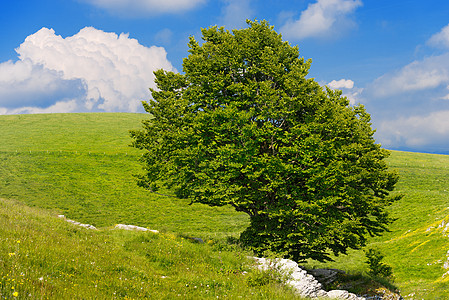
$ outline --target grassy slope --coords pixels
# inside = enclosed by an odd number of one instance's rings
[[[0,299],[175,299],[212,299],[223,298],[236,299],[245,294],[245,299],[293,299],[292,292],[275,282],[262,286],[252,286],[248,284],[250,278],[254,278],[254,274],[248,266],[247,253],[224,249],[218,245],[204,244],[196,244],[171,234],[159,234],[108,229],[98,230],[84,229],[64,221],[45,210],[26,206],[16,201],[0,199]],[[251,272],[244,276],[243,271]]]
[[[44,115],[0,116],[0,197],[20,200],[30,205],[53,209],[73,219],[98,226],[110,226],[116,223],[127,223],[194,236],[219,239],[229,235],[236,236],[247,224],[247,216],[233,212],[231,208],[210,208],[199,205],[190,206],[185,202],[171,198],[152,195],[136,187],[132,174],[139,173],[138,151],[127,146],[130,142],[127,129],[139,128],[140,120],[148,116],[139,114],[54,114]],[[415,298],[434,299],[446,299],[449,293],[449,275],[442,277],[447,270],[443,268],[449,246],[449,238],[444,235],[445,226],[438,228],[444,219],[449,223],[449,169],[449,156],[397,152],[393,152],[389,162],[392,168],[397,169],[401,176],[397,191],[405,195],[403,199],[391,207],[391,213],[399,219],[391,226],[391,232],[371,240],[371,246],[380,249],[386,256],[385,261],[393,266],[396,284],[405,296],[415,292]],[[363,252],[353,250],[348,257],[341,257],[325,267],[336,267],[355,273],[366,271]],[[310,262],[309,266],[324,266],[315,262]]]
[[[449,240],[449,230],[445,233],[444,226],[440,227],[443,221],[449,222],[449,156],[401,152],[394,151],[389,159],[389,165],[400,173],[400,180],[395,191],[404,195],[403,199],[390,207],[391,214],[397,219],[390,227],[390,231],[379,237],[372,238],[368,247],[379,249],[385,256],[385,262],[393,267],[394,283],[401,291],[401,295],[406,299],[447,299],[449,295],[449,275],[444,275],[449,269],[444,269],[444,263],[448,260]],[[309,262],[309,267],[321,267],[340,268],[353,273],[359,273],[368,269],[364,263],[365,257],[363,251],[350,251],[348,256],[337,257],[334,263],[321,264],[317,262]]]
[[[186,201],[155,195],[137,187],[133,175],[139,173],[141,168],[138,162],[139,152],[135,149],[128,146],[131,141],[127,130],[139,128],[141,120],[148,116],[141,114],[91,114],[17,115],[0,117],[0,183],[0,197],[21,200],[28,204],[46,208],[54,208],[70,218],[97,226],[109,226],[119,223],[131,224],[206,238],[210,236],[236,236],[247,223],[246,214],[236,214],[230,207],[212,208],[202,205],[191,205]]]
[[[68,299],[111,299],[115,298],[192,299],[227,297],[232,299],[242,297],[256,299],[292,299],[292,292],[273,282],[267,285],[251,287],[247,282],[251,275],[242,276],[243,271],[252,271],[246,266],[248,254],[221,243],[213,243],[209,238],[220,240],[228,236],[237,236],[247,222],[247,218],[229,208],[211,208],[199,205],[189,206],[187,202],[151,194],[137,187],[132,175],[140,171],[139,152],[127,146],[130,142],[127,130],[140,127],[140,121],[148,115],[130,114],[55,114],[47,115],[0,116],[0,197],[17,200],[0,200],[0,299],[10,299],[17,292],[19,298]],[[117,223],[132,224],[162,230],[163,234],[129,232],[110,229]],[[98,232],[79,228],[56,217],[60,212],[69,218],[101,227]],[[193,244],[177,234],[200,237],[211,242],[204,244]]]

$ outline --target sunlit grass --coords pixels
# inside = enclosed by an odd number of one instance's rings
[[[290,299],[294,297],[289,289],[274,283],[263,286],[252,286],[247,283],[247,275],[243,272],[251,272],[247,253],[237,247],[226,249],[222,246],[211,243],[198,244],[169,233],[135,232],[105,228],[98,230],[85,229],[66,222],[52,213],[40,209],[27,207],[15,201],[0,199],[0,298],[63,299],[113,299],[117,298],[140,299],[201,299],[205,298]]]
[[[134,175],[140,173],[139,150],[127,146],[132,142],[127,130],[139,128],[141,120],[147,116],[142,114],[56,114],[52,115],[34,115],[0,116],[0,179],[0,197],[19,200],[28,204],[45,208],[54,209],[72,219],[97,226],[111,226],[117,223],[124,223],[153,228],[158,230],[182,233],[203,238],[237,236],[246,226],[248,219],[244,213],[237,213],[230,207],[213,208],[203,205],[190,205],[189,201],[152,194],[137,186]]]
[[[449,156],[401,152],[394,151],[389,159],[389,165],[400,173],[400,179],[395,193],[400,193],[405,196],[389,208],[391,215],[397,219],[390,227],[390,231],[379,237],[372,238],[368,246],[380,250],[385,256],[385,262],[393,267],[393,283],[401,290],[401,294],[404,298],[417,299],[447,299],[449,295],[449,275],[444,275],[449,269],[444,269],[444,263],[448,261],[449,239],[449,230],[445,232],[445,225],[441,226],[443,222],[449,223]],[[337,257],[335,262],[326,264],[310,261],[309,267],[326,267],[343,269],[353,274],[367,272],[367,267],[363,251],[350,251],[348,256]]]
[[[227,237],[237,237],[248,224],[248,217],[228,207],[212,208],[202,205],[189,205],[188,201],[152,194],[138,187],[133,175],[140,172],[139,151],[128,146],[131,141],[127,130],[139,128],[141,120],[149,116],[145,114],[53,114],[49,115],[32,115],[0,116],[0,197],[19,200],[0,204],[0,262],[2,291],[6,298],[22,297],[27,293],[39,296],[42,288],[48,296],[88,298],[94,293],[109,299],[127,293],[128,289],[142,290],[142,294],[129,294],[130,298],[153,297],[153,285],[161,290],[157,297],[169,298],[187,295],[196,285],[199,292],[201,284],[226,292],[217,294],[221,296],[238,283],[223,281],[219,286],[199,278],[201,272],[207,278],[233,278],[240,283],[243,277],[230,275],[244,266],[236,263],[227,264],[220,272],[218,256],[224,260],[217,247],[224,247]],[[368,247],[379,249],[385,256],[385,262],[393,267],[394,283],[405,298],[442,299],[449,298],[449,275],[444,275],[449,269],[444,268],[449,248],[449,238],[441,223],[449,221],[449,156],[400,152],[394,151],[388,161],[391,167],[401,173],[396,192],[404,195],[403,199],[388,208],[396,220],[383,236],[370,239]],[[367,268],[363,251],[349,251],[349,255],[336,258],[335,262],[326,264],[310,261],[307,266],[339,268],[353,274],[366,274]],[[159,236],[110,230],[116,223],[130,224],[156,229],[164,233]],[[76,228],[53,216],[63,214],[72,219],[104,229],[93,232]],[[180,235],[201,238],[214,244],[196,245],[180,239]],[[30,213],[18,202],[50,210],[51,214],[41,211]],[[200,266],[206,264],[210,271],[195,267],[185,266],[189,260]],[[25,279],[29,289],[22,290],[16,289]],[[113,277],[106,285],[101,283],[103,277]],[[239,257],[238,250],[231,250],[229,256]],[[118,274],[125,274],[126,280],[120,280]],[[183,252],[193,250],[191,256]],[[161,249],[169,249],[170,254]],[[200,260],[204,256],[208,262]]]
[[[9,152],[49,151],[88,152],[113,154],[122,153],[137,153],[136,149],[128,147],[130,140],[127,132],[131,129],[136,129],[140,128],[140,122],[144,119],[148,119],[149,114],[117,113],[84,113],[80,114],[75,113],[71,114],[4,115],[0,117],[0,129],[1,135],[0,152],[4,151]]]

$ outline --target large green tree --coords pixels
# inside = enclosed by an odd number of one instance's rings
[[[156,192],[160,183],[172,188],[178,197],[187,198],[194,202],[215,206],[231,205],[238,211],[248,213],[251,225],[241,234],[241,241],[259,254],[269,251],[298,261],[308,258],[323,260],[329,259],[329,254],[345,253],[348,248],[359,248],[365,245],[367,235],[379,235],[391,221],[384,208],[400,197],[389,195],[398,179],[394,172],[389,171],[385,162],[388,152],[375,143],[369,117],[362,105],[351,107],[341,92],[322,87],[312,79],[306,78],[311,62],[299,57],[299,50],[282,39],[267,22],[248,21],[248,28],[230,31],[215,27],[202,30],[203,44],[191,37],[189,43],[189,56],[183,60],[183,74],[160,70],[155,72],[157,89],[151,90],[153,99],[143,103],[145,109],[154,118],[144,122],[144,129],[131,132],[134,146],[145,150],[143,158],[145,172],[140,179],[140,185]]]

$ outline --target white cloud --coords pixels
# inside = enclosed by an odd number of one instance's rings
[[[62,78],[63,73],[53,70],[45,69],[42,65],[35,65],[28,59],[15,62],[9,61],[0,64],[0,107],[8,108],[31,105],[39,105],[44,106],[52,103],[55,99],[68,98],[74,98],[79,96],[85,94],[85,87],[82,81],[78,79],[67,80]]]
[[[442,29],[441,31],[433,35],[427,42],[429,45],[434,46],[440,47],[449,48],[449,24],[443,28]]]
[[[300,18],[296,20],[289,19],[280,30],[287,39],[301,39],[313,37],[328,37],[338,35],[343,31],[355,25],[355,23],[350,19],[350,15],[359,7],[363,4],[361,0],[317,0],[317,2],[308,5],[307,9],[301,13]]]
[[[342,96],[347,97],[351,105],[355,105],[359,100],[359,96],[363,90],[364,89],[360,88],[354,87],[354,81],[353,81],[349,79],[342,79],[338,80],[333,80],[327,84],[328,87],[332,89],[338,89],[342,90]]]
[[[329,83],[328,84],[329,87],[333,89],[340,89],[342,88],[351,89],[354,87],[354,83],[352,80],[340,79],[342,80],[337,80],[339,81],[334,80]]]
[[[233,29],[246,27],[246,20],[253,18],[254,11],[251,6],[251,0],[224,0],[225,6],[222,12],[223,14],[220,20],[220,25],[225,27],[230,30]]]
[[[377,137],[381,142],[384,147],[415,149],[426,149],[429,151],[439,151],[443,150],[445,152],[449,151],[448,143],[449,137],[449,110],[433,112],[425,115],[414,115],[406,117],[402,117],[391,120],[384,120],[380,125],[378,129]]]
[[[206,2],[206,0],[166,0],[162,1],[158,0],[81,0],[117,15],[128,17],[140,17],[151,16],[161,14],[174,13],[178,13],[190,10]]]
[[[449,51],[439,55],[428,56],[421,60],[416,60],[393,72],[388,73],[376,79],[367,89],[374,97],[389,97],[407,93],[415,93],[423,91],[429,91],[438,89],[441,92],[447,93],[439,96],[439,99],[448,99],[449,97],[446,88],[449,84]],[[449,25],[447,25],[429,39],[426,44],[433,46],[441,46],[449,48]]]
[[[449,52],[441,55],[428,57],[420,61],[415,61],[394,72],[386,74],[375,80],[369,88],[374,97],[388,97],[403,93],[415,92],[419,91],[432,89],[449,84]]]
[[[67,101],[60,101],[48,107],[44,108],[33,106],[29,106],[10,109],[4,107],[0,107],[0,115],[10,114],[14,114],[49,113],[66,113],[75,112],[80,109],[78,101],[75,99]]]
[[[56,35],[52,29],[43,28],[36,33],[27,37],[17,50],[20,60],[14,63],[10,61],[0,64],[0,107],[9,111],[19,110],[24,106],[28,112],[46,108],[54,110],[66,109],[70,112],[75,106],[80,111],[100,110],[107,111],[124,111],[135,112],[141,109],[141,101],[149,98],[148,88],[154,87],[154,71],[161,68],[168,70],[175,70],[167,59],[165,49],[158,47],[146,47],[139,44],[137,40],[129,38],[128,34],[122,34],[118,36],[114,33],[108,33],[89,27],[81,30],[78,34],[65,38]]]

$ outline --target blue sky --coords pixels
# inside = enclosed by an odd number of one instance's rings
[[[301,56],[313,61],[309,76],[315,78],[320,84],[339,89],[354,103],[363,103],[372,117],[373,127],[377,129],[376,140],[389,149],[426,152],[449,153],[449,1],[445,0],[271,0],[72,0],[43,0],[37,1],[8,0],[0,2],[0,114],[107,111],[112,112],[142,112],[140,101],[150,99],[149,87],[154,87],[152,71],[161,68],[182,72],[182,59],[188,55],[187,40],[192,35],[200,40],[200,29],[214,25],[224,26],[229,29],[246,27],[245,19],[267,20],[293,45],[299,46]]]

